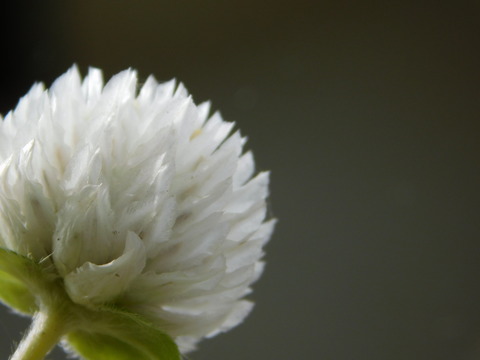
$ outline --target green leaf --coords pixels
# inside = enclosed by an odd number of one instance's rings
[[[37,307],[32,287],[32,282],[41,277],[41,269],[31,260],[7,249],[0,248],[0,300],[9,306],[25,314],[33,314]]]
[[[180,360],[180,355],[177,346],[171,338],[156,327],[137,316],[133,314],[115,309],[107,308],[95,312],[91,312],[87,319],[88,329],[75,330],[67,335],[67,339],[71,346],[83,357],[88,360]]]
[[[20,281],[6,272],[0,271],[0,301],[22,313],[32,315],[37,308],[35,298],[26,285],[26,284]]]
[[[0,248],[0,270],[8,273],[20,279],[27,277],[35,263],[31,260],[10,250]]]

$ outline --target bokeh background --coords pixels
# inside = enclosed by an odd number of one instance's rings
[[[267,269],[251,297],[256,301],[256,309],[242,326],[201,344],[200,350],[187,357],[192,360],[235,359],[407,360],[424,359],[480,360],[480,131],[480,3],[476,1],[398,1],[220,0],[186,1],[108,0],[46,1],[3,2],[1,24],[0,112],[5,114],[36,80],[49,84],[75,62],[84,75],[89,65],[103,68],[106,78],[127,67],[137,68],[142,79],[153,73],[159,81],[175,78],[185,83],[197,103],[210,99],[228,120],[235,121],[249,138],[248,147],[255,151],[258,168],[272,170],[271,205],[273,215],[281,220],[267,249]],[[2,309],[0,320],[0,358],[6,358],[29,321]],[[51,359],[64,359],[63,351],[57,349]]]

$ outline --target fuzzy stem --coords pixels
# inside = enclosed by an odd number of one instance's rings
[[[66,331],[64,322],[59,314],[51,311],[50,312],[39,311],[35,315],[27,334],[23,338],[15,352],[9,360],[42,360],[59,341]]]

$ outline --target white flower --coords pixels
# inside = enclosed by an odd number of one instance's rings
[[[268,173],[261,173],[254,177],[254,162],[251,152],[243,153],[244,138],[237,132],[231,134],[233,123],[224,122],[218,113],[209,117],[209,104],[195,105],[182,85],[176,86],[174,81],[162,84],[149,77],[137,94],[136,71],[128,70],[114,76],[104,87],[100,70],[91,69],[83,82],[75,66],[56,81],[48,91],[42,84],[35,85],[0,124],[0,246],[37,260],[51,259],[56,271],[63,279],[66,291],[74,302],[90,308],[112,303],[144,316],[174,338],[183,352],[193,349],[199,340],[229,329],[241,322],[252,308],[252,302],[243,299],[250,291],[250,286],[262,272],[262,248],[272,233],[274,220],[265,221]]]

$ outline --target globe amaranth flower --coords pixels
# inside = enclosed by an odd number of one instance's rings
[[[218,113],[209,116],[209,103],[195,105],[183,86],[172,81],[160,84],[150,76],[137,92],[137,74],[131,70],[121,72],[104,85],[99,69],[91,69],[83,81],[74,66],[46,91],[42,84],[35,85],[12,112],[7,114],[0,125],[0,246],[39,262],[51,262],[52,271],[60,277],[66,293],[74,303],[90,309],[112,304],[142,316],[174,338],[183,353],[192,349],[199,340],[229,329],[240,323],[251,310],[253,304],[244,298],[263,270],[262,249],[272,233],[274,220],[265,220],[269,175],[264,171],[255,176],[253,153],[243,151],[245,140],[238,131],[232,133],[233,123],[223,121]]]

